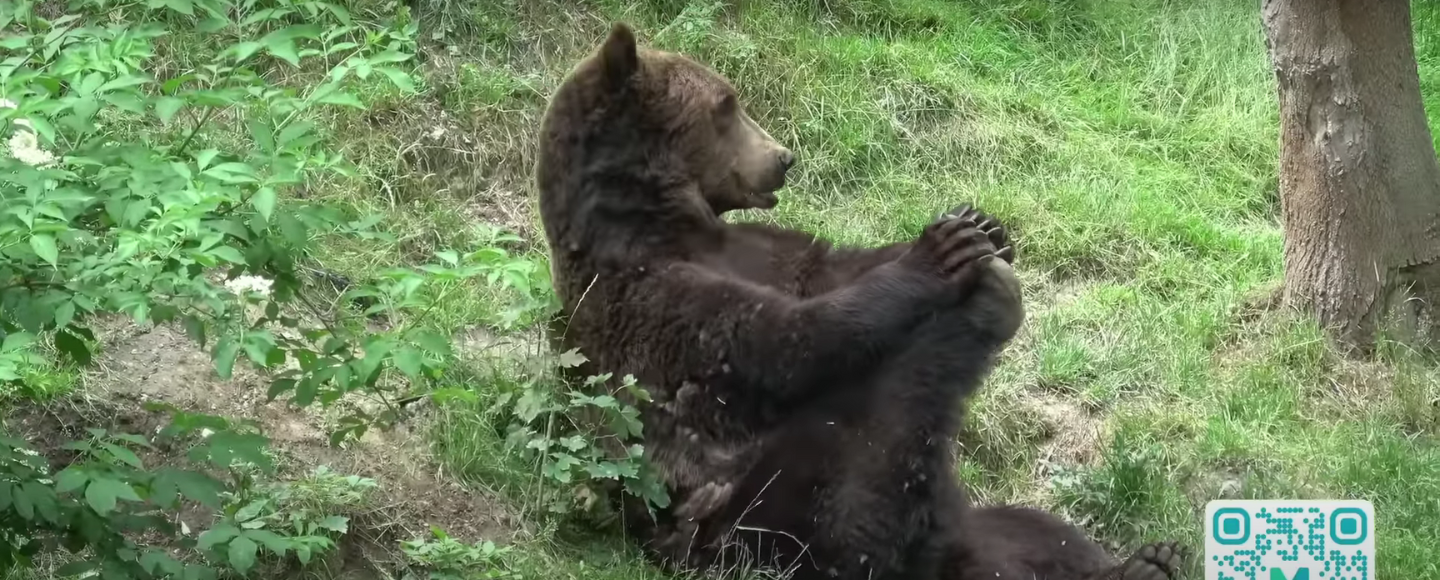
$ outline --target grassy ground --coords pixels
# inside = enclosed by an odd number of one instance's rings
[[[1400,347],[1388,346],[1376,361],[1355,362],[1337,356],[1313,325],[1276,307],[1275,293],[1281,274],[1281,236],[1277,223],[1277,105],[1255,2],[1238,0],[1076,2],[912,0],[589,1],[505,0],[467,3],[419,0],[424,82],[419,97],[375,90],[372,111],[334,118],[329,133],[366,172],[366,180],[314,194],[386,216],[385,227],[402,238],[398,244],[326,247],[324,265],[355,275],[476,240],[476,224],[496,224],[522,233],[535,260],[545,259],[529,181],[535,127],[549,91],[617,18],[636,24],[643,42],[695,56],[735,81],[752,115],[801,157],[795,175],[775,211],[737,216],[812,229],[845,243],[876,244],[914,236],[934,212],[973,200],[1014,230],[1031,318],[970,414],[963,474],[982,502],[1030,502],[1069,516],[1118,549],[1154,539],[1177,538],[1199,548],[1204,502],[1215,498],[1354,497],[1376,502],[1381,578],[1439,578],[1440,498],[1440,366]],[[532,476],[504,456],[485,414],[452,405],[433,431],[435,449],[452,474],[530,510]],[[541,531],[520,544],[515,565],[533,578],[658,578],[614,540]],[[1440,118],[1440,8],[1415,4],[1421,78],[1435,127]],[[499,320],[490,296],[458,299],[438,317],[455,323]],[[492,371],[459,383],[483,392],[506,374]],[[56,389],[74,382],[57,374]]]

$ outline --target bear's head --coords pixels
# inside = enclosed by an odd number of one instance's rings
[[[714,214],[747,208],[768,209],[777,205],[776,191],[784,185],[786,173],[796,160],[792,152],[780,144],[746,114],[731,83],[713,70],[679,54],[638,47],[634,33],[624,24],[615,24],[606,40],[574,69],[554,94],[542,129],[540,186],[543,197],[563,190],[567,196],[596,195],[595,182],[627,190],[627,197],[645,191],[664,193],[681,189],[698,195]],[[575,205],[582,200],[571,198],[564,205]]]

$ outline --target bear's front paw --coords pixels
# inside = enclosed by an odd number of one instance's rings
[[[1015,251],[1008,238],[1008,232],[998,219],[969,204],[964,204],[937,215],[934,223],[938,224],[952,219],[957,219],[974,223],[976,228],[984,232],[997,250],[995,255],[1010,263],[1014,263]]]
[[[899,261],[901,265],[943,280],[950,286],[957,286],[967,289],[975,279],[979,271],[977,267],[982,260],[995,254],[996,247],[986,233],[977,228],[974,222],[968,219],[950,218],[926,227],[920,238]]]

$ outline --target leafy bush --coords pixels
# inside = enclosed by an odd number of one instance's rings
[[[285,397],[292,406],[330,405],[355,392],[379,404],[342,418],[330,440],[337,443],[402,419],[403,402],[437,394],[436,381],[455,358],[449,338],[427,318],[438,304],[481,283],[512,297],[498,324],[507,328],[531,325],[554,312],[546,267],[503,250],[516,237],[496,229],[474,251],[440,250],[429,265],[384,270],[374,279],[347,284],[337,302],[360,307],[331,313],[314,306],[307,264],[314,244],[329,238],[390,239],[374,227],[381,219],[285,195],[289,190],[357,177],[349,162],[327,147],[323,120],[327,108],[365,108],[354,87],[384,81],[403,93],[417,91],[409,70],[417,28],[403,5],[355,18],[343,5],[315,0],[161,0],[117,5],[98,0],[71,0],[62,16],[51,18],[31,0],[0,5],[0,229],[0,382],[22,387],[28,370],[58,354],[80,365],[89,364],[98,345],[92,327],[96,315],[122,314],[141,324],[176,323],[209,352],[218,375],[229,379],[242,357],[269,379],[268,400]],[[273,471],[264,435],[251,426],[162,406],[172,422],[161,434],[191,444],[189,457],[199,469],[147,469],[137,452],[152,445],[145,437],[99,430],[67,446],[77,457],[52,476],[48,460],[24,441],[4,438],[0,453],[0,567],[31,564],[37,554],[63,548],[75,555],[61,573],[99,572],[104,577],[213,578],[215,563],[246,574],[264,553],[306,561],[347,531],[347,521],[324,509],[295,507],[300,487],[257,487],[254,477]],[[638,411],[610,396],[551,399],[539,379],[513,402],[523,446],[545,457],[544,475],[564,485],[579,479],[623,480],[635,491],[663,502],[663,491],[646,485],[638,445],[611,460],[576,423],[563,430],[561,414],[587,407],[607,412],[622,435],[639,435]],[[191,539],[166,516],[188,501],[221,512],[214,527]],[[226,43],[217,50],[184,51],[194,33]],[[374,483],[341,478],[343,495]],[[364,324],[375,315],[395,323],[378,330]],[[546,421],[546,430],[525,430],[536,421]],[[630,380],[621,388],[643,394]],[[154,547],[135,544],[143,534]]]
[[[610,373],[586,377],[582,390],[573,390],[554,380],[556,368],[575,368],[588,360],[575,349],[557,355],[540,357],[540,363],[549,367],[529,374],[518,390],[502,394],[496,404],[513,418],[506,437],[507,448],[520,451],[536,461],[542,478],[561,485],[562,492],[549,498],[549,508],[554,512],[566,513],[579,506],[583,511],[594,507],[594,500],[606,492],[602,488],[610,483],[621,483],[626,492],[643,499],[653,508],[663,508],[669,504],[668,494],[659,476],[645,460],[643,445],[632,442],[644,435],[637,404],[649,403],[651,395],[629,374],[616,383]]]
[[[302,565],[309,563],[314,555],[335,547],[333,536],[348,533],[348,518],[335,513],[360,503],[377,484],[373,479],[336,474],[322,466],[306,478],[243,489],[221,510],[225,517],[197,538],[197,549],[212,551],[218,559],[222,553],[232,568],[242,573],[253,567],[263,547],[274,557],[283,558],[292,553]]]
[[[404,578],[408,580],[422,577],[431,580],[452,580],[493,579],[518,580],[524,576],[505,570],[501,559],[508,552],[509,548],[497,547],[493,542],[485,541],[468,545],[449,537],[443,530],[432,528],[433,540],[415,539],[402,542],[402,550],[413,565],[423,571],[424,575],[408,572]]]
[[[0,540],[0,568],[27,565],[38,553],[62,547],[73,553],[90,555],[60,568],[60,576],[95,570],[105,577],[137,578],[168,577],[192,579],[214,577],[214,570],[200,564],[177,561],[162,548],[138,547],[130,538],[149,531],[175,538],[178,547],[191,547],[165,515],[176,511],[185,499],[218,509],[228,486],[203,472],[170,468],[147,470],[134,449],[152,447],[150,442],[137,435],[90,429],[90,439],[68,443],[65,448],[78,454],[77,459],[52,476],[45,458],[23,441],[6,437],[0,447]],[[262,469],[270,465],[257,435],[227,428],[213,433],[191,449],[190,458],[221,469],[243,464]],[[229,427],[225,420],[178,413],[172,425],[162,432],[162,436],[182,438],[199,433],[204,426]]]

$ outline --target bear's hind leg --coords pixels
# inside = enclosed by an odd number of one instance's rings
[[[1127,560],[1117,564],[1101,546],[1086,536],[1083,530],[1041,510],[1018,506],[995,506],[969,509],[960,514],[955,536],[948,543],[944,580],[1030,580],[1035,577],[1056,580],[1170,580],[1177,577],[1186,551],[1172,542],[1151,544],[1143,547]]]
[[[953,442],[958,434],[964,400],[979,388],[997,353],[1016,332],[1024,316],[1018,281],[1004,260],[992,258],[976,267],[984,268],[970,298],[955,311],[943,313],[923,324],[908,347],[888,362],[862,392],[850,394],[859,401],[842,407],[847,414],[835,427],[834,441],[842,441],[846,452],[834,454],[838,463],[826,473],[816,501],[812,550],[834,578],[880,579],[889,578],[934,579],[938,573],[941,538],[948,537],[950,521],[938,515],[958,513],[963,500],[954,473]]]
[[[1083,580],[1172,580],[1180,577],[1180,572],[1187,550],[1175,542],[1160,542],[1143,546],[1123,563],[1109,570],[1097,573]]]
[[[723,534],[727,544],[751,549],[766,548],[760,559],[771,564],[776,554],[800,566],[791,579],[932,580],[937,576],[941,543],[948,522],[936,520],[935,514],[956,514],[960,492],[954,480],[953,443],[958,433],[963,400],[978,388],[997,354],[1017,330],[1024,316],[1018,280],[1004,258],[994,255],[996,230],[948,247],[944,259],[958,261],[949,267],[973,268],[974,282],[962,303],[922,323],[905,344],[868,377],[856,377],[852,383],[826,391],[793,414],[777,432],[767,435],[761,462],[747,474],[727,509]],[[767,547],[787,544],[796,544],[776,550]]]

